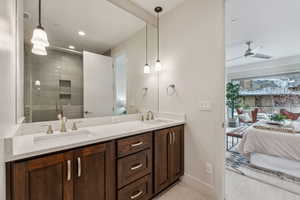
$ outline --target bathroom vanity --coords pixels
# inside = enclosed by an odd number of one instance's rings
[[[184,174],[184,117],[173,117],[159,113],[159,77],[160,69],[146,71],[141,69],[141,63],[154,63],[159,62],[157,19],[153,17],[151,23],[128,12],[111,1],[77,1],[71,3],[67,1],[47,1],[47,6],[41,6],[42,1],[34,2],[30,0],[23,0],[16,5],[18,58],[15,70],[18,74],[16,95],[16,132],[12,131],[10,138],[5,138],[5,149],[7,200],[148,200],[177,181]],[[35,32],[43,32],[43,44],[37,44]],[[175,83],[171,84],[166,90],[166,95],[171,96],[170,91],[175,91]],[[89,11],[88,15],[80,16],[83,10]],[[42,23],[45,27],[41,29],[37,22]],[[73,12],[66,12],[66,7]],[[143,118],[147,111],[147,117]]]
[[[82,142],[76,141],[73,146],[58,147],[47,150],[31,151],[18,156],[11,156],[6,164],[7,168],[7,200],[102,200],[146,200],[151,199],[160,192],[170,186],[180,178],[184,172],[184,122],[175,122],[162,124],[146,124],[141,128],[134,131],[128,129],[122,133],[101,137],[101,131],[98,137]],[[97,134],[97,130],[104,129],[100,126],[96,128],[85,129]],[[133,122],[131,123],[144,123],[145,122]],[[127,124],[131,122],[125,122],[123,125]],[[107,126],[106,131],[110,131]],[[55,149],[64,149],[57,151]]]

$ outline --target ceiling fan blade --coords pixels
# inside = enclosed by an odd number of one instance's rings
[[[234,61],[239,59],[244,58],[244,56],[240,56],[238,57],[237,57],[226,60],[226,62],[229,62]]]
[[[268,55],[257,53],[252,56],[252,57],[264,59],[270,59],[273,57]]]

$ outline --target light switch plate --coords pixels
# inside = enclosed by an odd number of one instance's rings
[[[199,109],[202,111],[211,111],[211,102],[209,101],[200,101],[199,105]]]

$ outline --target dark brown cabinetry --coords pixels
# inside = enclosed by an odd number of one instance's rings
[[[17,162],[8,164],[8,171],[10,178],[10,190],[7,196],[12,200],[88,200],[115,200],[115,163],[114,159],[115,155],[114,148],[114,143],[110,142],[108,143],[96,145],[62,153],[55,154],[25,161]]]
[[[156,195],[158,193],[170,185],[183,175],[184,171],[184,136],[183,132],[184,132],[183,126],[179,126],[177,127],[171,128],[158,131],[155,132],[154,137],[155,138],[154,145],[154,191]]]
[[[138,153],[122,158],[118,160],[118,188],[120,188],[152,172],[152,149],[148,149]]]
[[[118,157],[122,157],[130,154],[135,153],[148,148],[152,148],[152,133],[150,132],[151,133],[146,133],[141,135],[129,137],[124,139],[121,139],[117,141]]]
[[[150,175],[148,175],[125,187],[118,191],[118,200],[147,200],[151,199],[152,195],[152,176]]]
[[[114,143],[108,143],[106,144],[101,144],[95,145],[77,150],[74,155],[75,155],[74,184],[74,200],[115,200],[115,158]]]
[[[180,126],[129,137],[110,142],[92,145],[71,150],[24,160],[7,163],[7,200],[149,200],[155,195],[175,182],[179,177],[183,175],[184,151],[184,131],[183,126]]]
[[[118,177],[117,181],[118,191],[118,200],[147,200],[151,199],[153,193],[152,190],[152,166],[153,168],[152,157],[153,152],[152,145],[153,147],[152,140],[153,135],[151,131],[150,133],[144,134],[123,139],[117,141],[118,153],[119,158],[117,162],[117,169]]]

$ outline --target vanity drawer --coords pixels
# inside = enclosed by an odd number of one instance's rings
[[[118,157],[120,157],[128,155],[152,147],[152,133],[146,133],[144,134],[127,138],[123,139],[117,141],[117,145]]]
[[[122,189],[118,191],[118,200],[147,200],[151,199],[152,195],[152,182],[151,175],[148,175],[127,186]]]
[[[130,183],[131,183],[152,172],[152,151],[153,150],[149,149],[138,153],[122,158],[118,160],[118,187],[119,189]]]

